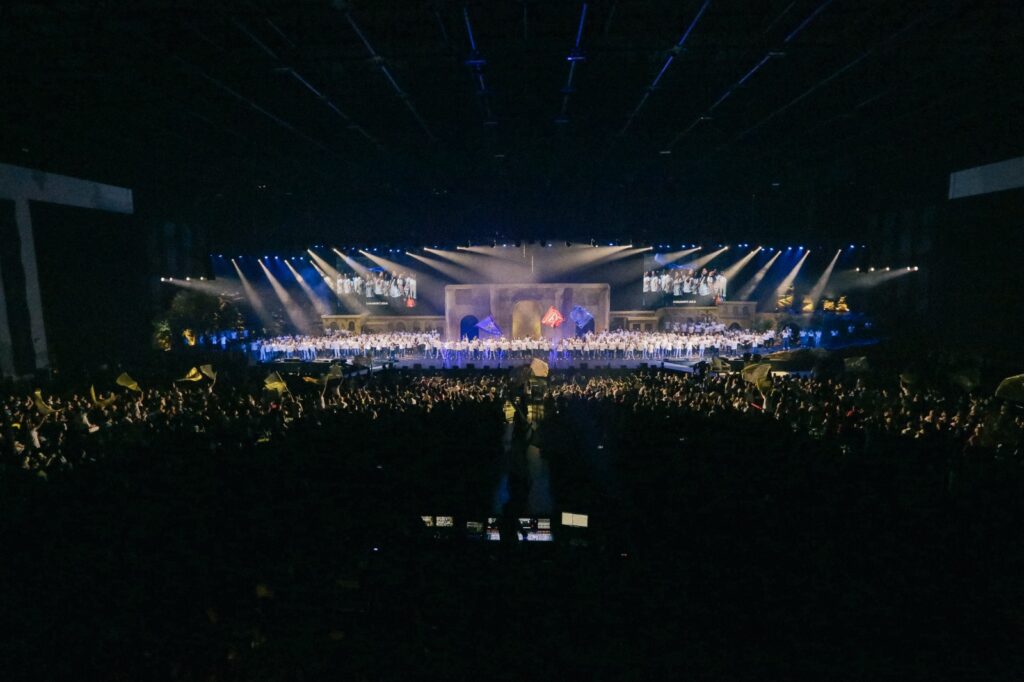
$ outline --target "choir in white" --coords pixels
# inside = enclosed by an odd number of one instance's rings
[[[721,324],[680,324],[676,330],[662,332],[614,331],[560,339],[515,339],[492,337],[446,341],[436,332],[395,332],[375,334],[351,334],[339,333],[323,336],[286,336],[252,342],[251,349],[261,362],[283,359],[315,360],[320,359],[338,359],[369,355],[379,358],[410,359],[441,359],[448,363],[485,360],[502,361],[545,355],[547,360],[678,359],[698,359],[714,355],[733,356],[774,344],[777,334],[773,331],[758,332],[750,330],[727,329]]]
[[[394,272],[389,273],[367,271],[366,276],[356,273],[339,275],[336,280],[336,293],[340,295],[352,295],[359,296],[369,299],[403,299],[408,302],[412,300],[414,306],[417,298],[417,282],[414,274]]]
[[[677,297],[684,296],[692,296],[711,297],[717,300],[724,299],[726,295],[727,279],[720,271],[703,269],[699,273],[694,269],[673,269],[653,270],[644,273],[643,282],[643,293],[670,295]]]

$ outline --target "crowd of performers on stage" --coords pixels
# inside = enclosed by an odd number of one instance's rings
[[[211,383],[154,382],[153,386],[111,387],[115,392],[18,393],[0,396],[0,450],[6,463],[27,468],[70,467],[108,455],[138,456],[180,438],[205,440],[195,454],[279,441],[311,428],[358,429],[374,421],[397,425],[409,417],[421,429],[430,423],[422,418],[438,410],[454,418],[498,419],[519,396],[516,379],[509,373],[478,371],[452,373],[401,371],[343,379],[312,386],[296,378],[290,388],[278,377],[273,391],[258,369]],[[838,440],[849,445],[852,438],[892,436],[951,444],[957,447],[1021,443],[1024,415],[995,400],[971,394],[909,389],[887,382],[790,376],[772,378],[768,386],[754,386],[737,373],[706,376],[664,371],[628,372],[620,371],[553,374],[544,389],[545,413],[553,416],[577,403],[608,421],[641,411],[663,416],[706,416],[733,420],[772,419],[817,438]]]
[[[644,273],[643,284],[643,293],[669,295],[677,297],[688,296],[710,297],[719,300],[725,299],[727,291],[727,279],[724,274],[716,270],[704,268],[700,270],[680,268],[675,269],[667,268],[660,270],[653,270]]]
[[[483,337],[446,341],[436,332],[397,332],[362,334],[337,333],[323,336],[283,336],[252,342],[249,349],[262,363],[285,358],[308,361],[366,356],[401,359],[443,359],[454,362],[488,360],[501,361],[528,358],[542,353],[552,360],[630,360],[699,359],[712,356],[736,356],[773,347],[781,340],[776,332],[728,329],[723,324],[683,324],[679,330],[654,332],[632,331],[617,331],[594,333],[560,339],[511,339],[503,337]],[[805,332],[800,336],[805,345],[817,345],[821,339],[820,333]]]
[[[336,293],[340,295],[351,295],[363,297],[367,299],[402,299],[415,302],[417,298],[417,280],[412,273],[396,272],[391,273],[367,271],[365,275],[357,273],[339,275],[336,279]]]

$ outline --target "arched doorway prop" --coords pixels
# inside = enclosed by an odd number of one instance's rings
[[[478,338],[479,334],[479,329],[477,325],[479,321],[477,317],[472,315],[466,315],[460,322],[460,338],[466,338],[470,340]]]
[[[539,304],[533,300],[522,300],[515,303],[512,310],[512,338],[541,338],[541,322],[542,312]]]

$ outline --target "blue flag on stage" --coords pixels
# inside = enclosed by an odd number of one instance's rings
[[[581,306],[577,305],[573,309],[569,314],[570,319],[574,321],[577,327],[582,329],[584,327],[595,317],[586,309]]]
[[[475,325],[482,333],[484,333],[496,336],[500,336],[502,332],[491,316],[489,316]]]

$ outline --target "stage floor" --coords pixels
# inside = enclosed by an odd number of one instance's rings
[[[636,369],[662,367],[692,372],[692,366],[700,361],[697,359],[686,360],[684,359],[663,361],[659,359],[584,359],[580,358],[552,360],[546,357],[540,357],[553,369],[585,368],[594,369]],[[447,362],[440,358],[410,358],[399,360],[393,365],[397,368],[411,369],[415,368],[430,369],[506,369],[530,364],[532,358],[519,358],[505,359],[500,362],[493,360],[451,359]]]

